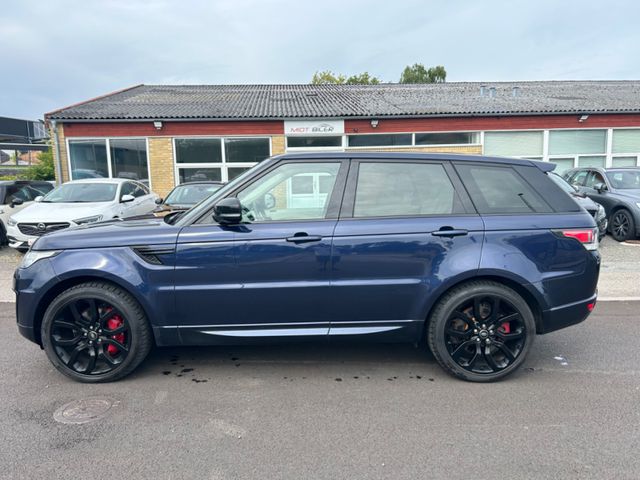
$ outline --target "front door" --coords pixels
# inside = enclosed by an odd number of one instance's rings
[[[333,262],[331,339],[356,334],[369,335],[384,334],[385,338],[416,339],[424,324],[427,306],[432,294],[444,280],[453,278],[460,273],[478,268],[483,236],[483,221],[473,210],[452,167],[435,162],[362,160],[352,163],[340,219],[334,234]]]
[[[184,341],[203,343],[245,343],[250,338],[307,337],[322,337],[328,334],[330,318],[331,245],[348,166],[346,161],[294,160],[279,163],[251,182],[227,194],[239,198],[243,208],[243,222],[239,225],[225,227],[212,222],[186,227],[180,235],[176,271],[176,297],[180,313],[181,333]],[[307,178],[323,178],[323,194],[318,193],[313,201],[301,202],[291,190],[307,183]]]

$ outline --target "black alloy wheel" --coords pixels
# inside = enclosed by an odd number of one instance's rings
[[[622,209],[613,213],[611,220],[611,232],[613,237],[618,241],[624,241],[632,237],[635,227],[633,219],[630,213],[626,210]]]
[[[512,373],[523,363],[536,334],[535,320],[528,304],[520,295],[505,285],[492,281],[472,281],[457,287],[445,295],[436,305],[429,319],[427,334],[428,344],[437,361],[448,373],[468,381],[485,382],[496,380]]]
[[[153,344],[153,338],[150,326],[140,304],[127,292],[112,284],[97,281],[76,285],[58,295],[49,305],[44,315],[41,328],[42,345],[51,363],[62,373],[75,380],[88,383],[112,381],[128,375],[145,359]]]
[[[515,362],[516,358],[522,353],[527,331],[521,314],[506,300],[494,295],[478,295],[463,302],[455,308],[447,320],[445,330],[445,341],[449,355],[460,367],[472,373],[483,374],[500,372]]]
[[[50,332],[50,340],[57,355],[64,365],[78,374],[87,375],[100,375],[114,370],[126,359],[131,347],[131,337],[129,325],[124,314],[114,306],[97,298],[81,298],[76,300],[71,300],[60,308],[54,318]]]

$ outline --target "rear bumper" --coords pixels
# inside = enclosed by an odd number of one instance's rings
[[[573,325],[577,324],[585,320],[589,316],[592,311],[597,299],[597,293],[588,298],[568,304],[555,307],[542,312],[542,318],[538,333],[543,334],[549,333]]]

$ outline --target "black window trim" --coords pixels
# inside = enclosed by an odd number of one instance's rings
[[[350,159],[351,165],[340,212],[340,219],[365,220],[380,219],[425,218],[478,216],[478,212],[475,209],[457,173],[452,167],[451,162],[444,160],[437,160],[415,159],[409,158],[405,159],[387,158],[359,158]],[[354,217],[355,200],[358,176],[360,163],[401,163],[430,164],[441,165],[445,171],[454,188],[454,191],[458,196],[464,212],[443,214],[397,215]]]

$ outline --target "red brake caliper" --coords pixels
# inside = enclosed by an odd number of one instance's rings
[[[123,325],[123,320],[119,315],[115,315],[106,321],[106,327],[110,330],[115,329]],[[113,356],[117,354],[119,350],[116,346],[112,344],[108,344],[106,349],[109,355]],[[124,345],[125,337],[125,333],[114,334],[111,338]]]
[[[505,334],[509,334],[510,332],[510,326],[509,322],[503,322],[501,326],[502,332]]]

